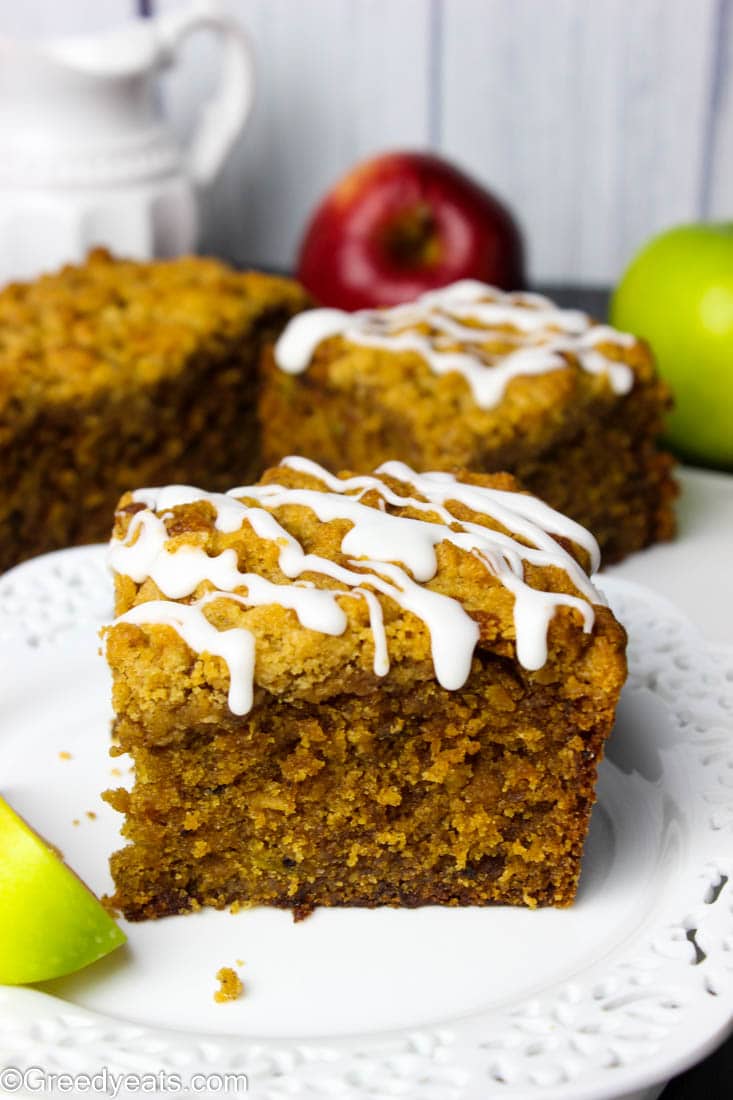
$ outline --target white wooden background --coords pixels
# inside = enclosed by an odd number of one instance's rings
[[[636,247],[652,232],[671,223],[702,218],[733,219],[733,0],[229,0],[227,5],[251,35],[258,59],[258,97],[254,114],[220,178],[205,198],[202,248],[238,261],[272,267],[289,267],[307,214],[326,188],[358,159],[386,149],[434,147],[467,168],[511,204],[526,232],[532,276],[538,280],[603,284],[614,280]],[[166,10],[186,0],[25,0],[21,5],[1,0],[0,32],[35,35],[100,28],[148,9]],[[204,33],[185,48],[178,66],[163,81],[163,101],[183,138],[217,70],[217,43]]]

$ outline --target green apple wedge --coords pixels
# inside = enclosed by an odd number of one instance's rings
[[[101,958],[125,942],[126,937],[93,894],[51,848],[0,798],[0,983],[15,985],[47,980],[76,971]]]
[[[633,259],[615,291],[611,306],[611,323],[647,340],[654,352],[660,373],[674,391],[675,407],[667,422],[666,439],[682,457],[713,466],[733,469],[733,223],[684,225],[672,229],[651,240]]]

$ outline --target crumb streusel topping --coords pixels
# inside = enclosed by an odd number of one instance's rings
[[[585,529],[529,494],[471,483],[446,472],[418,474],[401,462],[387,462],[371,476],[336,477],[310,460],[290,456],[274,472],[302,475],[324,487],[317,489],[268,481],[233,489],[227,494],[210,494],[186,485],[137,490],[132,496],[133,514],[123,536],[112,538],[109,561],[116,573],[140,585],[151,580],[160,596],[132,606],[114,621],[171,626],[193,651],[221,657],[229,668],[229,707],[234,714],[247,714],[252,707],[256,648],[254,635],[245,628],[218,629],[206,614],[212,603],[225,599],[249,608],[276,605],[294,611],[301,626],[328,635],[342,635],[349,625],[342,599],[356,596],[366,604],[373,641],[373,673],[381,678],[390,671],[390,655],[381,595],[420,620],[429,633],[434,675],[443,688],[456,691],[467,682],[480,627],[460,599],[428,586],[438,571],[437,546],[447,543],[479,562],[486,576],[512,593],[517,658],[526,669],[537,670],[547,662],[547,630],[559,606],[578,611],[586,634],[594,628],[594,605],[605,602],[563,540],[583,549],[593,570],[600,563],[597,542]],[[236,551],[230,548],[213,555],[199,544],[172,545],[168,521],[175,508],[204,501],[213,511],[216,530],[229,534],[249,525],[257,537],[275,545],[281,579],[240,570]],[[290,508],[310,509],[321,524],[341,524],[337,540],[339,560],[309,551],[289,530],[283,512]],[[527,567],[564,574],[563,584],[539,586],[528,583]],[[304,578],[316,574],[324,587]]]

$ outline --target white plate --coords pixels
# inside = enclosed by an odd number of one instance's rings
[[[130,944],[94,967],[36,990],[0,988],[0,1064],[92,1073],[105,1065],[115,1072],[243,1072],[249,1076],[249,1095],[262,1099],[359,1100],[407,1097],[411,1100],[581,1100],[623,1096],[664,1081],[710,1051],[730,1028],[733,1011],[733,651],[711,648],[674,608],[638,585],[605,576],[602,584],[630,635],[630,678],[603,766],[577,903],[570,911],[513,909],[321,910],[297,926],[287,913],[262,908],[238,914],[212,912],[124,926]],[[120,783],[110,770],[126,766],[108,758],[108,679],[95,630],[110,613],[110,588],[101,547],[54,553],[21,566],[0,580],[0,773],[3,793],[65,856],[98,893],[110,888],[106,857],[119,844],[117,815],[98,799],[100,790]],[[213,1002],[214,972],[243,958],[244,998],[221,1006]]]

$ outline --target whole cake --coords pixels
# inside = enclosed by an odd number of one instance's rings
[[[607,563],[674,533],[671,457],[658,449],[656,441],[670,394],[657,375],[648,348],[633,337],[594,322],[582,311],[558,309],[549,299],[533,294],[505,293],[470,279],[423,295],[413,304],[351,314],[331,309],[311,310],[292,320],[264,362],[260,409],[265,463],[273,463],[294,449],[333,469],[364,469],[395,457],[421,470],[466,468],[483,472],[509,470],[530,490],[595,533]]]
[[[0,295],[0,571],[30,555],[68,545],[101,540],[108,536],[109,516],[122,492],[134,485],[193,479],[221,489],[254,475],[259,462],[255,406],[257,365],[263,343],[274,338],[292,314],[306,305],[305,293],[292,281],[254,273],[238,273],[215,261],[192,257],[148,263],[115,260],[98,250],[84,263],[29,283],[9,285]]]
[[[599,762],[625,676],[625,633],[588,577],[598,564],[598,544],[583,528],[523,491],[509,474],[416,473],[398,460],[369,475],[333,475],[310,460],[289,457],[255,483],[219,495],[180,485],[129,492],[120,501],[110,553],[116,588],[116,618],[103,634],[113,678],[115,753],[131,752],[135,767],[134,789],[108,791],[106,797],[126,817],[123,832],[129,844],[111,856],[116,905],[133,921],[213,906],[267,904],[306,914],[315,906],[462,904],[569,905],[575,896]]]

